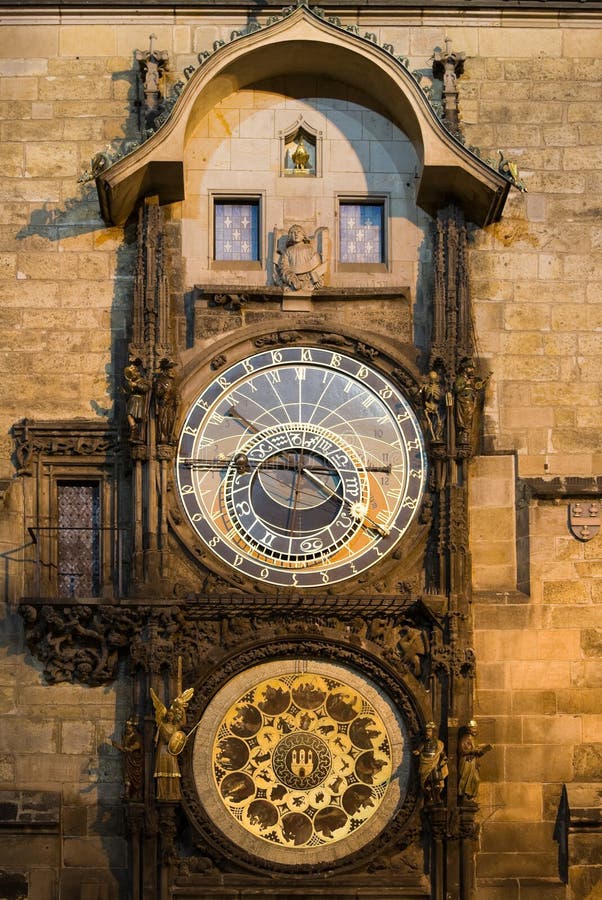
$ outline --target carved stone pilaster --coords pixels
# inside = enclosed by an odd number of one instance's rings
[[[163,863],[167,865],[173,864],[177,861],[178,857],[176,846],[177,826],[176,815],[179,804],[165,802],[161,802],[158,807],[160,842],[160,850]]]
[[[460,900],[470,900],[474,895],[474,889],[476,877],[475,868],[475,863],[479,830],[479,825],[477,821],[478,804],[473,802],[466,802],[458,807],[458,834],[460,846]]]
[[[433,319],[429,365],[430,372],[423,390],[428,425],[435,442],[446,442],[449,455],[460,459],[470,458],[475,451],[479,415],[484,391],[488,377],[478,374],[474,353],[473,331],[467,248],[468,233],[462,212],[457,207],[449,207],[439,212],[436,225],[435,246],[435,278],[433,302]]]
[[[146,199],[139,211],[137,238],[138,243],[128,363],[124,370],[125,417],[127,422],[130,453],[133,463],[131,479],[132,561],[133,592],[144,593],[150,583],[156,588],[167,587],[169,576],[169,549],[167,515],[168,475],[166,464],[172,457],[180,399],[167,270],[167,243],[163,211],[156,196]]]
[[[445,876],[445,845],[447,837],[447,808],[442,804],[429,804],[424,806],[423,815],[426,821],[427,829],[430,839],[431,871],[431,895],[434,900],[443,900],[444,896]]]

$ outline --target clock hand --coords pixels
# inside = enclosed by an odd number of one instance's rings
[[[236,453],[233,457],[219,457],[212,459],[186,458],[180,460],[180,464],[186,468],[201,469],[209,470],[222,468],[233,462],[240,473],[244,474],[252,468],[271,469],[285,471],[298,471],[298,464],[258,461],[252,467],[245,453]],[[362,471],[390,474],[392,469],[391,464],[384,466],[363,466]],[[316,472],[322,474],[338,474],[341,470],[325,466],[312,466],[308,471]]]
[[[299,498],[301,491],[301,478],[300,476],[303,468],[304,458],[304,452],[302,450],[299,456],[294,476],[293,477],[293,503],[292,508],[289,513],[289,530],[292,534],[296,526],[297,518],[297,510]]]
[[[331,497],[340,501],[347,503],[354,518],[360,518],[353,510],[354,505],[358,507],[358,512],[361,508],[362,518],[382,537],[388,537],[391,531],[385,528],[371,518],[364,510],[361,504],[351,504],[337,492],[332,489],[309,469],[304,468],[300,471],[307,476],[309,479],[323,490]]]

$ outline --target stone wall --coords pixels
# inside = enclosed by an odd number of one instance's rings
[[[410,68],[429,72],[431,52],[448,37],[469,56],[459,83],[461,116],[467,140],[496,161],[499,149],[518,162],[528,193],[511,192],[502,222],[473,234],[471,265],[478,348],[492,374],[487,391],[483,455],[474,463],[472,501],[475,646],[478,658],[475,705],[482,740],[496,744],[482,764],[482,853],[479,860],[479,900],[566,896],[555,833],[563,783],[602,782],[602,636],[599,607],[602,597],[602,540],[580,543],[566,531],[566,501],[525,500],[521,485],[530,477],[592,476],[602,473],[600,411],[602,310],[601,211],[602,104],[601,21],[547,16],[543,11],[535,18],[465,15],[462,21],[411,13],[363,16],[361,26],[409,57]],[[26,652],[15,607],[34,556],[25,516],[22,481],[13,479],[11,424],[23,418],[110,417],[125,356],[134,251],[130,230],[103,226],[93,185],[82,186],[77,180],[96,151],[137,133],[133,49],[147,49],[149,32],[157,35],[155,46],[170,52],[173,80],[218,38],[226,39],[244,20],[210,13],[204,20],[191,16],[96,16],[81,22],[38,14],[35,21],[5,15],[0,73],[0,305],[1,341],[0,479],[13,481],[4,495],[0,532],[6,600],[2,610],[0,661],[0,787],[9,806],[16,792],[52,792],[61,798],[58,821],[34,864],[2,844],[0,866],[26,875],[32,900],[48,900],[62,891],[61,898],[115,898],[126,862],[119,807],[120,759],[109,743],[129,710],[125,690],[43,685],[39,666]],[[574,900],[599,896],[599,865],[567,871]],[[222,148],[230,126],[224,112],[212,118]],[[300,206],[282,206],[282,219],[296,216]],[[416,259],[404,284],[416,288]],[[186,204],[173,218],[191,216]]]

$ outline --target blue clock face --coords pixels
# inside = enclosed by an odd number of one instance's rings
[[[232,365],[203,390],[189,410],[180,437],[177,460],[178,493],[190,523],[203,543],[230,568],[260,582],[284,588],[318,588],[357,576],[392,552],[416,515],[425,486],[426,459],[420,426],[406,398],[384,374],[362,361],[325,348],[292,346],[259,352]]]

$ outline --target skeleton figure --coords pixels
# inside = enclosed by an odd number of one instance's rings
[[[436,371],[431,370],[428,375],[427,379],[422,386],[422,392],[424,400],[424,407],[431,436],[434,441],[441,441],[443,437],[443,419],[441,413],[441,402],[443,394],[439,375]]]

